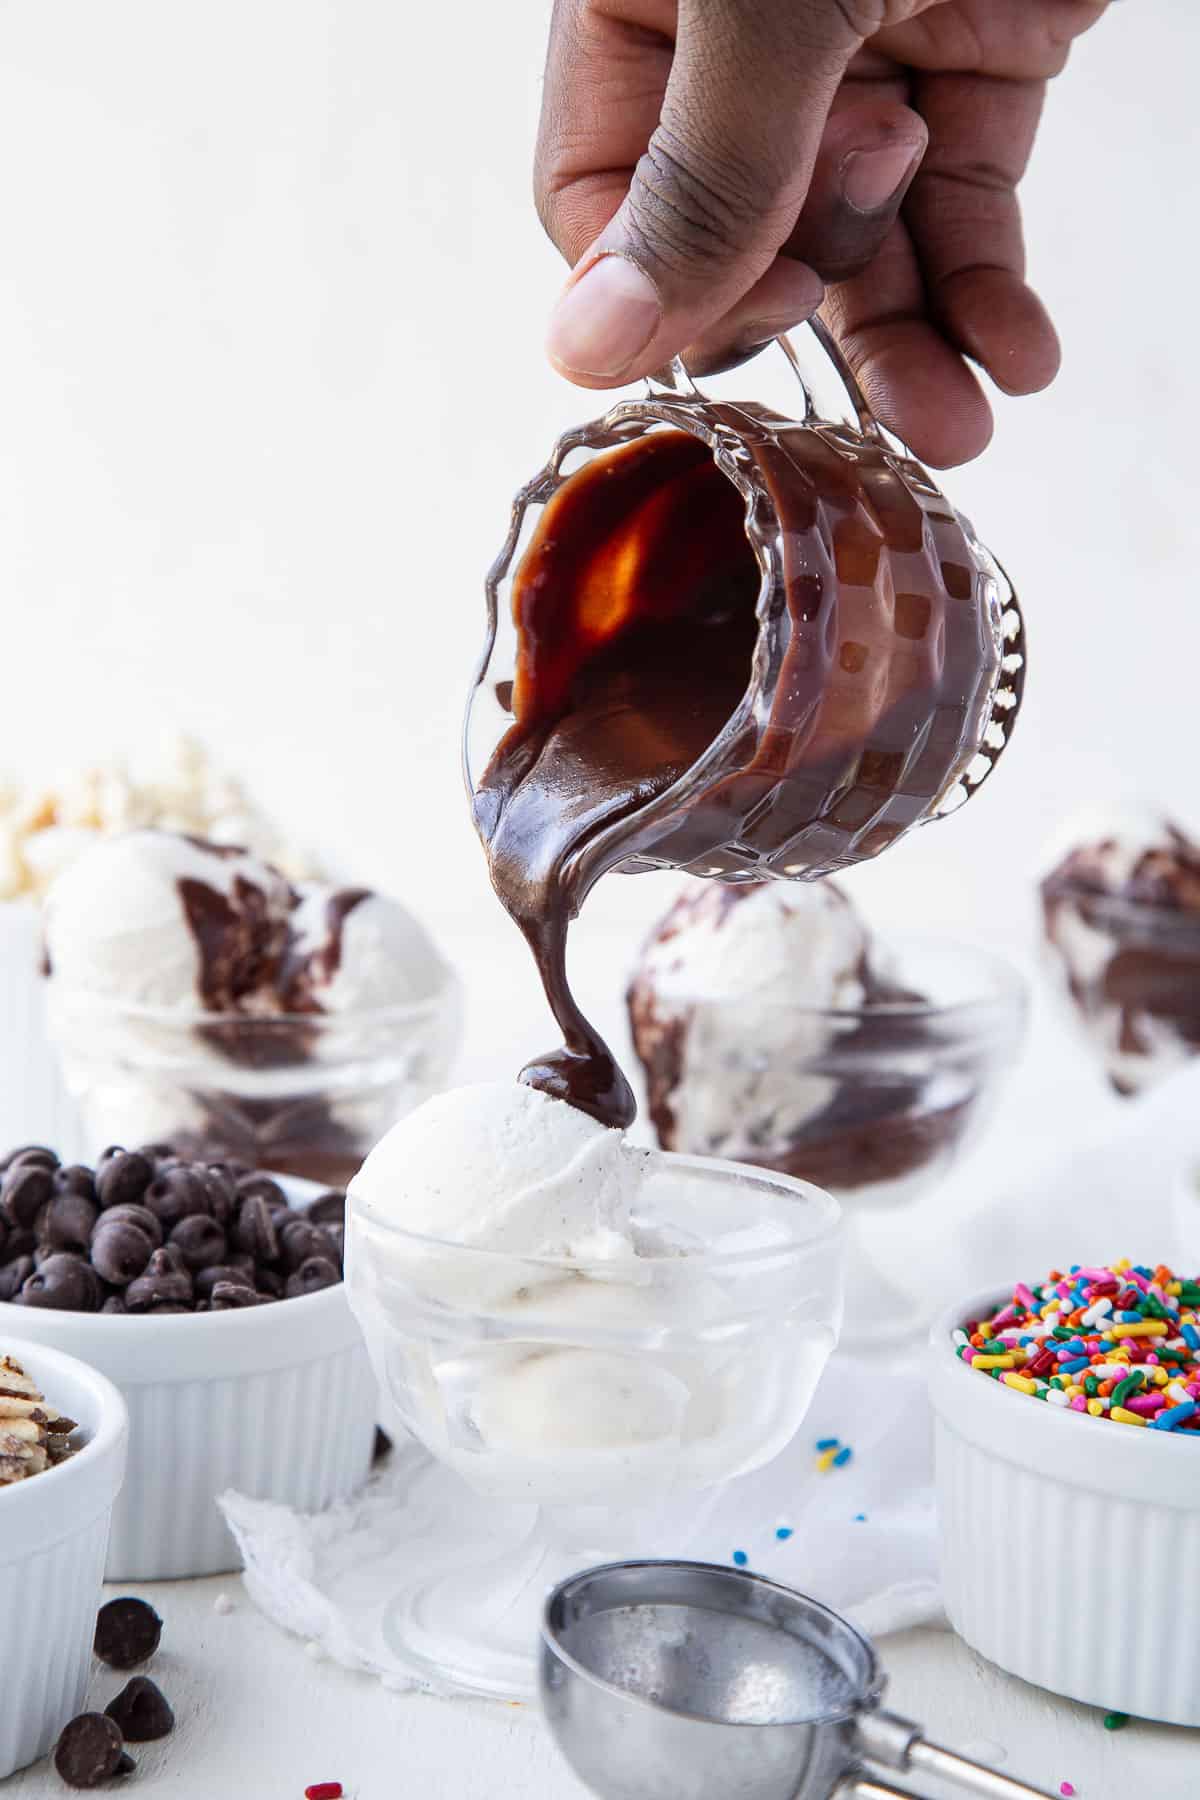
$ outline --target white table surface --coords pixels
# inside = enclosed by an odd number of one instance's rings
[[[163,1743],[134,1748],[140,1767],[123,1794],[168,1794],[175,1800],[212,1800],[237,1794],[269,1800],[298,1800],[310,1782],[339,1780],[349,1800],[573,1800],[585,1792],[561,1763],[534,1713],[523,1707],[386,1692],[378,1682],[320,1660],[259,1615],[235,1576],[126,1589],[149,1597],[165,1619],[163,1645],[151,1671],[176,1708],[177,1730]],[[1116,1734],[1104,1729],[1102,1713],[1052,1697],[989,1666],[947,1630],[919,1629],[881,1640],[892,1707],[922,1721],[930,1737],[1041,1784],[1053,1795],[1069,1780],[1082,1800],[1175,1800],[1200,1798],[1200,1735],[1134,1721]],[[1085,1136],[1105,1114],[1104,1094],[1041,994],[1028,1050],[985,1142],[934,1202],[949,1217],[977,1180],[974,1171],[1034,1164],[1069,1131]],[[453,947],[473,975],[467,1049],[459,1072],[465,1080],[502,1073],[550,1038],[522,952],[488,921],[475,941]],[[625,924],[619,931],[589,933],[580,984],[588,995],[620,996],[619,974],[632,940]],[[66,1792],[44,1762],[2,1784],[6,1800]],[[97,1665],[90,1703],[103,1707],[126,1679]],[[620,1042],[619,1002],[596,1006],[597,1021]],[[943,1791],[926,1782],[927,1800],[943,1800]]]

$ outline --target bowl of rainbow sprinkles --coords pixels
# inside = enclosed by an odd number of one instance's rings
[[[1057,1693],[1106,1710],[1179,1725],[1200,1726],[1200,1637],[1188,1596],[1200,1577],[1200,1278],[1183,1278],[1165,1266],[1118,1261],[1108,1266],[1070,1266],[1041,1280],[970,1297],[944,1312],[931,1334],[930,1361],[943,1589],[950,1622],[968,1644],[1004,1670]]]

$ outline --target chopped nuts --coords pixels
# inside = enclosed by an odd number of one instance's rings
[[[16,1361],[8,1355],[0,1355],[0,1488],[42,1472],[71,1455],[70,1435],[77,1429],[76,1423],[49,1405],[44,1396]]]

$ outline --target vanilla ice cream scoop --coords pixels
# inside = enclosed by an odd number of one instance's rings
[[[433,1097],[393,1127],[367,1158],[351,1186],[355,1200],[380,1225],[449,1244],[521,1257],[585,1262],[632,1251],[631,1213],[647,1155],[627,1144],[623,1136],[562,1101],[514,1081],[466,1085]]]
[[[259,1017],[295,1013],[347,1013],[425,1000],[446,983],[447,969],[426,931],[398,902],[377,893],[312,884],[296,889],[275,866],[240,849],[176,833],[142,830],[99,841],[69,865],[51,886],[43,908],[47,968],[57,990],[116,1002],[124,1006]]]
[[[69,865],[52,885],[45,902],[43,927],[48,971],[58,988],[136,1006],[217,1012],[237,1010],[257,998],[263,973],[279,961],[286,943],[294,895],[286,879],[266,863],[242,851],[214,846],[173,833],[138,831],[100,841]]]

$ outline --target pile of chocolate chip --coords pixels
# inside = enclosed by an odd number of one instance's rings
[[[149,1742],[168,1735],[175,1724],[172,1707],[156,1684],[146,1676],[136,1676],[115,1696],[103,1713],[90,1711],[75,1717],[63,1729],[54,1752],[54,1765],[62,1780],[72,1787],[87,1789],[98,1787],[114,1777],[131,1773],[136,1765],[125,1749],[126,1742]],[[118,1598],[105,1604],[98,1614],[94,1645],[96,1656],[113,1669],[127,1671],[145,1662],[158,1650],[163,1622],[151,1606],[138,1598]]]
[[[314,1293],[341,1281],[345,1196],[340,1190],[323,1194],[304,1210],[293,1209],[277,1181],[240,1163],[183,1159],[168,1145],[156,1144],[129,1151],[115,1146],[105,1151],[94,1168],[64,1164],[45,1146],[25,1146],[0,1159],[0,1300],[28,1306],[80,1312],[159,1314],[233,1310]]]

